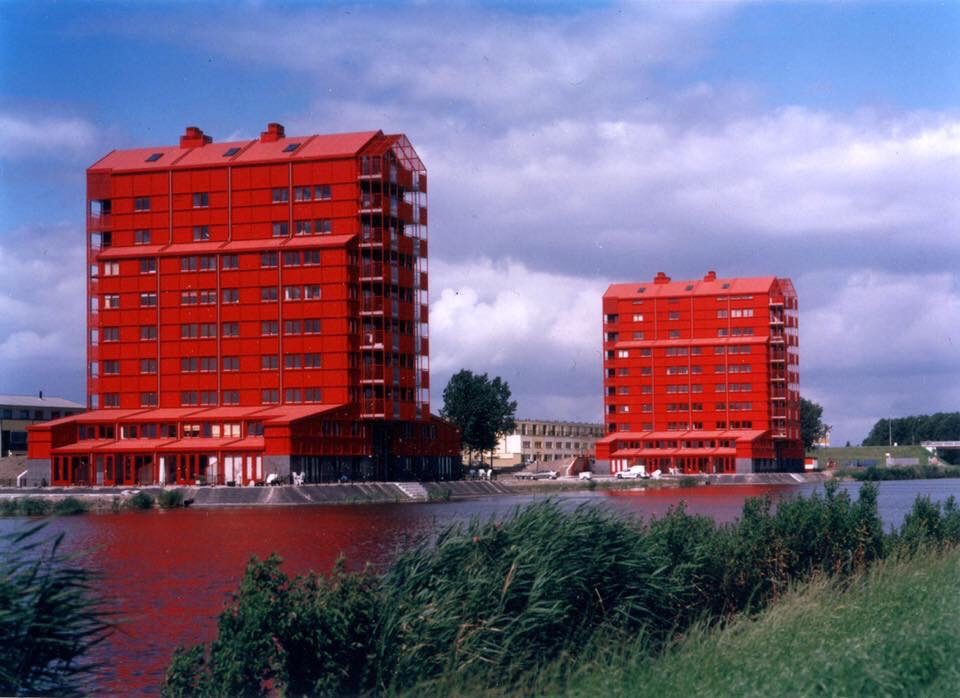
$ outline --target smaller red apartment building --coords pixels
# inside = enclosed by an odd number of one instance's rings
[[[304,473],[306,481],[445,479],[459,476],[460,448],[457,429],[429,412],[427,172],[406,136],[375,131],[326,135],[288,136],[281,124],[270,124],[259,138],[220,143],[190,126],[175,145],[111,151],[87,170],[87,412],[31,428],[28,465],[46,471],[52,484],[260,483],[270,474]]]
[[[608,460],[613,474],[634,465],[644,466],[647,472],[702,473],[742,473],[804,470],[799,418],[798,300],[790,279],[771,277],[721,279],[713,271],[698,280],[675,281],[661,272],[650,282],[612,284],[603,296],[604,404],[606,436],[597,443],[597,460]]]

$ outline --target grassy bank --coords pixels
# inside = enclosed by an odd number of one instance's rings
[[[557,668],[531,680],[531,686],[547,694],[648,696],[841,695],[960,695],[960,587],[960,553],[954,550],[944,554],[925,554],[912,559],[882,563],[842,585],[819,581],[789,595],[755,618],[742,617],[719,630],[699,627],[654,661],[643,652],[628,650],[603,652],[576,668],[572,676]]]
[[[862,468],[840,469],[835,472],[835,477],[864,481],[881,481],[954,478],[960,478],[960,466],[918,465],[916,466],[907,466],[889,467],[881,466]]]
[[[560,677],[550,690],[561,690],[568,678],[556,669],[593,661],[589,647],[631,647],[632,657],[653,658],[672,647],[678,635],[762,610],[812,579],[847,579],[888,558],[960,542],[960,511],[951,499],[944,507],[920,498],[898,532],[884,534],[876,506],[877,487],[865,484],[856,501],[829,482],[824,494],[782,502],[774,512],[768,500],[749,500],[738,522],[719,526],[709,518],[690,515],[681,507],[658,520],[642,523],[590,506],[567,512],[551,501],[524,508],[505,521],[453,526],[441,532],[434,543],[402,553],[385,573],[346,574],[340,568],[328,576],[286,577],[277,558],[250,563],[240,589],[218,620],[218,638],[210,645],[177,650],[163,690],[166,695],[256,694],[266,687],[289,694],[432,693],[523,692],[548,677]]]

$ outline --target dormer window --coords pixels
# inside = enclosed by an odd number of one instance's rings
[[[292,152],[299,148],[301,144],[299,143],[291,143],[286,146],[283,150],[283,152],[287,153]]]
[[[155,162],[161,158],[163,154],[162,152],[152,153],[147,159],[146,157],[146,162]]]

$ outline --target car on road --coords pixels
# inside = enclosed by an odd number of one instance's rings
[[[550,479],[552,480],[557,479],[558,475],[556,471],[550,470],[546,471],[532,472],[525,471],[516,474],[516,478],[522,480],[535,480]]]
[[[616,473],[615,477],[619,479],[646,479],[650,477],[644,466],[636,465],[625,470]]]

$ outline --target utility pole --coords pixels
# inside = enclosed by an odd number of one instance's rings
[[[888,417],[888,446],[892,446],[892,419]]]

